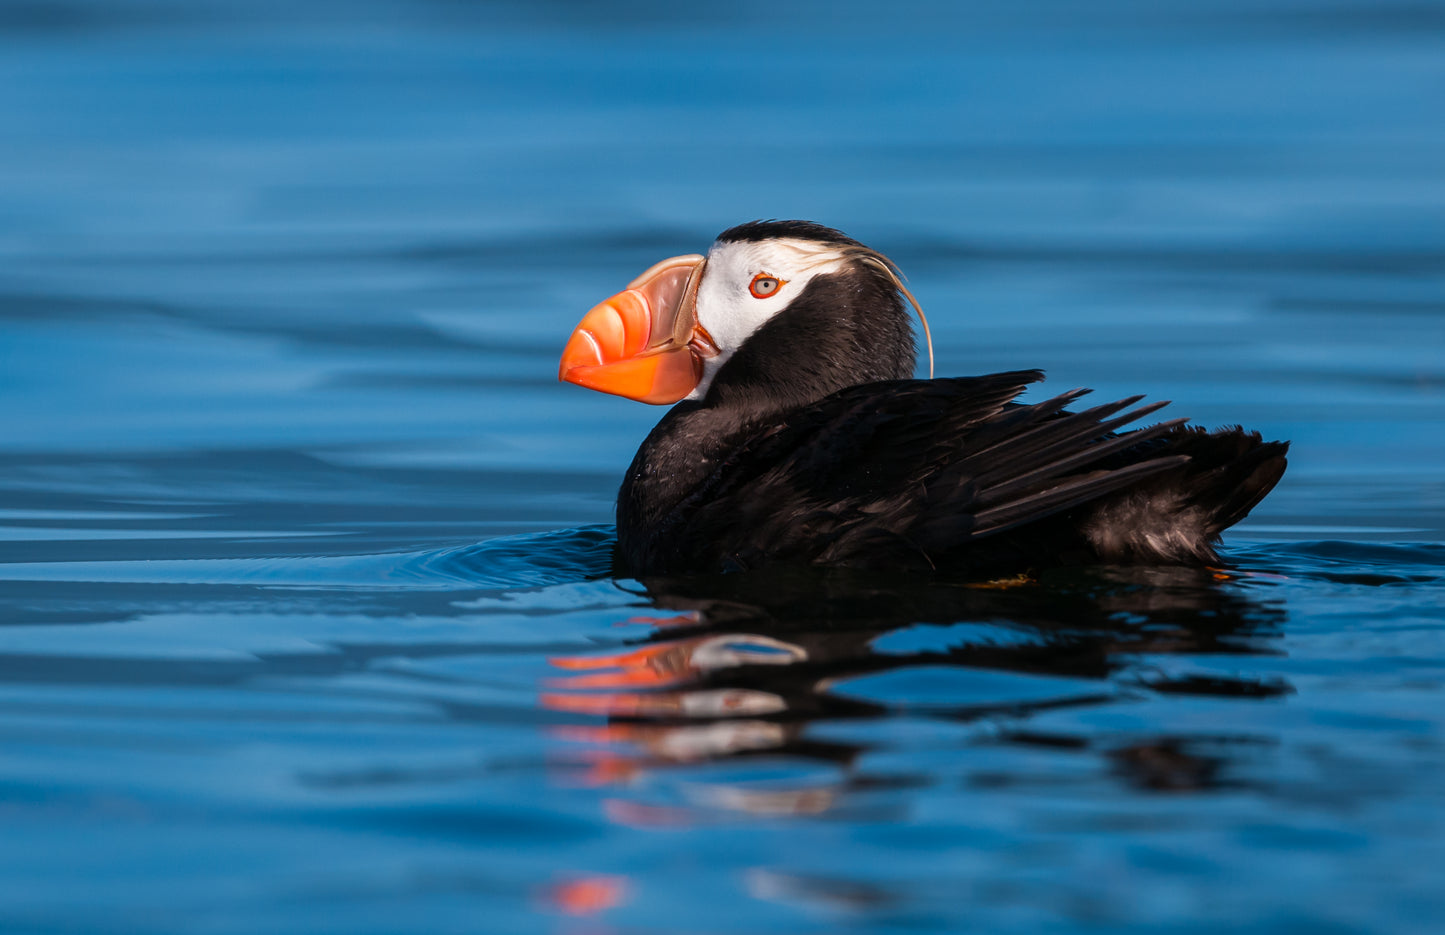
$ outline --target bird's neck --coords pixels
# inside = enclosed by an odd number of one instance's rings
[[[789,306],[758,328],[719,370],[702,402],[705,408],[731,410],[755,418],[814,403],[843,388],[864,383],[911,377],[916,362],[910,315],[893,285],[869,270],[854,270],[814,278]]]

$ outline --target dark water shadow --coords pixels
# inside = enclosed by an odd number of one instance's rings
[[[994,726],[992,737],[1003,744],[1089,751],[1104,756],[1119,780],[1139,789],[1169,792],[1227,787],[1229,757],[1261,742],[1252,737],[1156,735],[1098,749],[1091,739],[1030,729],[1029,719],[1040,712],[1156,696],[1271,700],[1294,691],[1283,681],[1196,673],[1151,662],[1161,656],[1277,655],[1286,612],[1267,580],[1213,569],[1105,567],[988,583],[860,574],[843,570],[785,569],[731,576],[647,579],[636,586],[659,612],[646,639],[605,655],[566,655],[551,659],[559,674],[539,700],[551,711],[601,717],[602,726],[579,725],[562,732],[570,740],[601,745],[582,758],[571,780],[594,784],[621,783],[646,772],[781,756],[834,765],[846,774],[839,788],[748,793],[739,788],[732,805],[748,812],[811,813],[833,809],[843,792],[935,782],[931,774],[885,776],[855,769],[861,756],[882,742],[883,731],[816,730],[831,721],[848,726],[895,717]]]

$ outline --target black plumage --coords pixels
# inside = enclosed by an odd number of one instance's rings
[[[801,239],[825,245],[862,247],[861,243],[837,230],[811,221],[801,220],[759,220],[738,225],[723,232],[716,238],[716,242],[723,243],[752,242],[785,238]]]
[[[1027,385],[1043,378],[1037,370],[927,381],[908,379],[915,362],[910,318],[892,278],[877,265],[861,262],[813,279],[794,301],[756,330],[718,371],[702,400],[680,402],[657,424],[637,453],[620,490],[617,510],[620,566],[628,574],[651,574],[741,570],[781,562],[953,571],[981,575],[1009,574],[1049,565],[1091,562],[1214,564],[1219,533],[1245,515],[1283,475],[1287,445],[1235,427],[1210,433],[1176,420],[1125,430],[1165,404],[1137,405],[1138,397],[1071,412],[1082,389],[1028,405],[1015,402]],[[840,246],[862,246],[836,231],[806,222],[756,222],[726,231],[718,241],[756,241],[781,236]]]

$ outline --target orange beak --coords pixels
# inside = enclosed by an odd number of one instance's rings
[[[592,389],[654,404],[671,404],[687,396],[701,381],[704,360],[718,354],[715,344],[696,319],[696,295],[706,261],[701,255],[688,255],[666,259],[650,268],[620,292],[588,311],[571,336],[561,356],[558,379]]]

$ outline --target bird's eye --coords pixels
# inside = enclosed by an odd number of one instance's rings
[[[765,273],[760,273],[750,282],[749,291],[753,297],[761,299],[773,296],[787,282]]]

